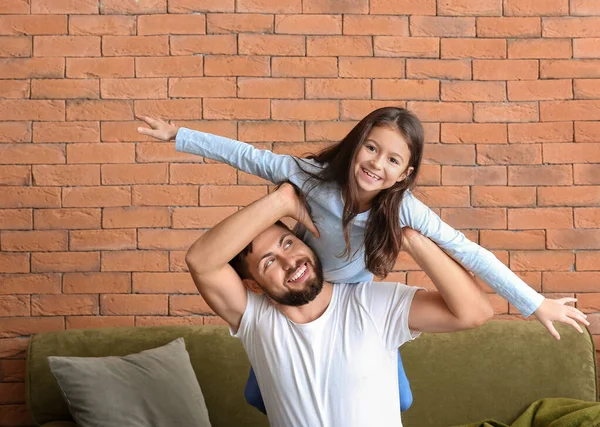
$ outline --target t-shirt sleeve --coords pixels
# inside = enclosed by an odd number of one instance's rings
[[[365,309],[379,331],[386,347],[391,350],[399,347],[406,342],[417,338],[420,334],[420,332],[410,330],[408,324],[408,317],[413,298],[416,292],[424,288],[409,286],[395,282],[374,282],[357,285],[363,287],[359,293],[359,297]]]
[[[249,337],[249,333],[252,329],[252,325],[255,323],[256,315],[257,308],[260,307],[260,302],[259,300],[261,297],[246,289],[247,295],[247,303],[246,308],[242,316],[239,327],[236,332],[230,325],[229,327],[229,331],[232,336],[244,341]]]

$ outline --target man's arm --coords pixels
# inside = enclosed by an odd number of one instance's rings
[[[195,284],[208,305],[234,329],[238,328],[247,304],[247,296],[246,289],[241,278],[228,263],[258,235],[283,217],[289,216],[303,222],[310,231],[316,232],[314,225],[300,204],[293,188],[290,184],[284,184],[280,188],[230,216],[203,235],[191,246],[186,255],[186,262]]]
[[[426,332],[449,332],[473,328],[481,325],[494,316],[493,309],[487,297],[470,274],[435,244],[415,230],[403,228],[404,248],[432,280],[438,291],[434,292],[417,292],[414,297],[409,312],[408,323],[411,330]]]

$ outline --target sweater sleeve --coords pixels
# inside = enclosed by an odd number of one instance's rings
[[[259,150],[249,144],[215,135],[185,128],[180,128],[176,136],[176,151],[194,154],[227,164],[245,172],[276,183],[290,180],[297,185],[302,184],[292,177],[302,171],[297,162],[302,161],[291,156],[276,154],[267,150]]]
[[[542,303],[544,297],[531,288],[495,257],[492,253],[466,238],[464,234],[454,229],[440,219],[433,211],[420,201],[411,193],[407,191],[403,199],[400,210],[400,220],[402,226],[409,226],[432,240],[450,256],[485,282],[500,295],[512,304],[526,317],[532,314]]]

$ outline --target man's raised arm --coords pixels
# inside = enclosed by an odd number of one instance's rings
[[[310,219],[303,216],[303,210],[291,184],[284,184],[280,188],[228,217],[203,235],[191,246],[186,255],[186,262],[195,284],[208,305],[234,329],[238,328],[247,304],[246,289],[241,279],[229,263],[240,252],[258,235],[283,217],[289,216],[303,222],[310,231],[317,232]]]

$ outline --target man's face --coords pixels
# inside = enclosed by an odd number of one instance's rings
[[[254,239],[252,243],[253,251],[247,255],[246,260],[249,270],[260,289],[275,302],[283,305],[294,306],[301,306],[311,301],[321,292],[323,285],[323,275],[321,263],[312,250],[301,240],[290,231],[274,224]]]

